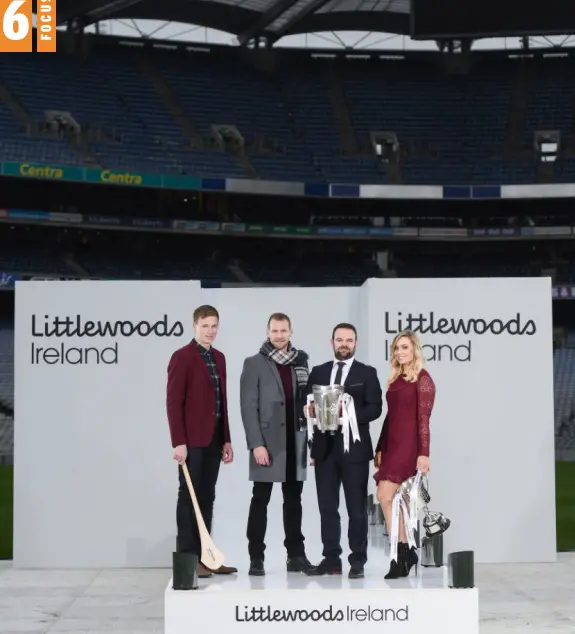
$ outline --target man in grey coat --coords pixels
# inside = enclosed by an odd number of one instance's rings
[[[283,313],[273,313],[268,321],[267,339],[256,354],[245,359],[240,380],[241,413],[249,452],[249,477],[253,484],[247,529],[248,548],[250,559],[249,575],[264,576],[265,535],[267,526],[267,509],[274,483],[281,483],[283,496],[283,518],[288,571],[307,572],[313,567],[306,557],[302,529],[302,491],[307,472],[307,428],[303,412],[306,396],[305,390],[309,374],[308,355],[291,344],[292,327],[289,317]]]

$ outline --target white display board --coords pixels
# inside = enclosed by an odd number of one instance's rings
[[[316,585],[306,588],[281,590],[252,588],[237,590],[232,587],[225,592],[196,591],[172,591],[170,581],[165,593],[164,634],[187,634],[191,627],[209,628],[213,626],[214,614],[218,614],[218,622],[231,634],[240,634],[254,629],[272,628],[278,632],[292,632],[295,626],[301,634],[311,634],[322,630],[347,634],[353,627],[363,632],[377,634],[383,630],[392,634],[419,634],[423,631],[432,634],[479,634],[478,589],[418,588],[363,588],[347,591],[333,587],[321,588]]]
[[[191,338],[191,313],[202,298],[199,282],[32,281],[17,285],[15,319],[14,565],[21,567],[90,567],[158,565],[165,564],[174,546],[173,529],[175,509],[174,465],[170,459],[165,407],[166,366],[173,351]]]
[[[360,289],[323,289],[279,288],[201,289],[198,282],[19,282],[16,289],[14,565],[18,567],[102,567],[171,566],[171,554],[175,546],[175,505],[177,496],[177,468],[173,460],[165,409],[166,365],[172,352],[192,339],[192,313],[199,304],[210,303],[220,311],[220,330],[215,345],[225,353],[228,367],[229,418],[236,457],[233,465],[221,465],[214,516],[214,530],[230,564],[245,568],[247,559],[245,529],[252,484],[248,481],[248,456],[239,409],[239,378],[244,358],[257,352],[266,337],[267,320],[273,312],[286,312],[292,319],[294,344],[308,351],[314,363],[329,360],[331,329],[338,322],[358,318]],[[313,559],[320,556],[319,516],[312,469],[304,490],[304,533]],[[275,491],[270,505],[268,538],[270,554],[283,554],[280,490]],[[168,327],[179,326],[172,336],[124,336],[142,322],[154,324],[167,314]],[[101,321],[118,328],[116,336],[74,337],[78,315],[84,328],[88,321]],[[62,347],[86,350],[86,363],[74,364],[73,357],[79,353],[69,352],[69,362],[61,363]],[[70,325],[52,334],[53,326],[46,326],[51,337],[42,336],[46,324],[70,318]],[[146,333],[146,324],[138,329]]]
[[[388,370],[386,348],[401,317],[404,326],[433,319],[433,331],[422,334],[428,355],[438,351],[440,358],[427,365],[437,384],[437,404],[432,419],[432,446],[430,486],[434,507],[448,514],[454,523],[445,538],[448,549],[475,549],[477,562],[554,561],[555,545],[551,296],[549,279],[485,279],[463,280],[370,280],[361,288],[243,288],[201,289],[198,282],[18,282],[16,287],[14,565],[18,567],[107,567],[170,566],[175,537],[176,466],[173,462],[165,411],[166,365],[172,352],[192,339],[192,312],[202,302],[216,305],[222,316],[216,346],[225,353],[228,365],[229,414],[236,461],[221,468],[215,508],[214,535],[231,565],[247,568],[246,522],[251,490],[248,478],[248,458],[239,409],[239,377],[244,358],[256,352],[264,339],[268,315],[279,310],[292,317],[295,345],[308,351],[313,365],[331,359],[330,336],[336,322],[351,321],[359,326],[358,359],[376,366],[384,389]],[[304,530],[309,558],[317,562],[322,555],[313,471],[310,467],[304,491]],[[270,507],[267,544],[270,556],[284,557],[280,491],[275,490]],[[345,506],[342,502],[342,545],[347,556]],[[449,331],[452,320],[463,323],[458,334]],[[375,440],[381,428],[381,419],[371,426]],[[98,330],[108,322],[116,332]]]
[[[366,302],[362,305],[367,314],[368,362],[376,367],[382,379],[386,379],[389,366],[389,347],[397,331],[406,328],[419,329],[428,363],[427,368],[436,383],[436,401],[431,420],[431,469],[428,480],[432,499],[430,508],[444,513],[454,522],[445,536],[445,551],[474,550],[476,563],[556,561],[555,478],[551,285],[550,278],[458,278],[454,279],[370,279],[364,287]]]

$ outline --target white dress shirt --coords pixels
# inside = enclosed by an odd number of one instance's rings
[[[334,385],[336,375],[339,368],[338,363],[343,362],[342,374],[341,385],[345,385],[346,379],[349,373],[350,368],[354,360],[354,356],[346,360],[342,360],[334,359],[333,364],[330,380],[330,385]]]

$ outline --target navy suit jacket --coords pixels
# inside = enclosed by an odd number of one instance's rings
[[[361,441],[355,442],[350,436],[350,443],[349,452],[343,452],[343,436],[339,430],[335,435],[321,433],[315,429],[310,451],[311,458],[317,461],[323,460],[333,451],[337,452],[348,462],[360,462],[373,460],[374,454],[373,445],[370,433],[370,423],[381,416],[383,404],[382,388],[375,368],[358,361],[354,360],[350,368],[344,384],[345,392],[353,397]],[[333,366],[333,360],[318,366],[314,366],[309,376],[306,394],[311,394],[313,385],[329,385]]]

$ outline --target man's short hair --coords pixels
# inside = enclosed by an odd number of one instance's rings
[[[338,329],[348,329],[353,331],[355,335],[356,339],[357,337],[357,332],[356,328],[353,324],[344,322],[340,323],[335,326],[332,332],[332,339],[336,338],[335,337],[335,334]]]
[[[204,319],[210,317],[215,317],[219,320],[219,314],[216,308],[210,305],[203,305],[196,308],[193,314],[193,323],[196,324],[200,319]]]
[[[278,312],[272,314],[269,318],[267,327],[269,328],[271,324],[272,321],[287,321],[288,323],[289,328],[291,329],[291,321],[288,315],[284,313]]]

